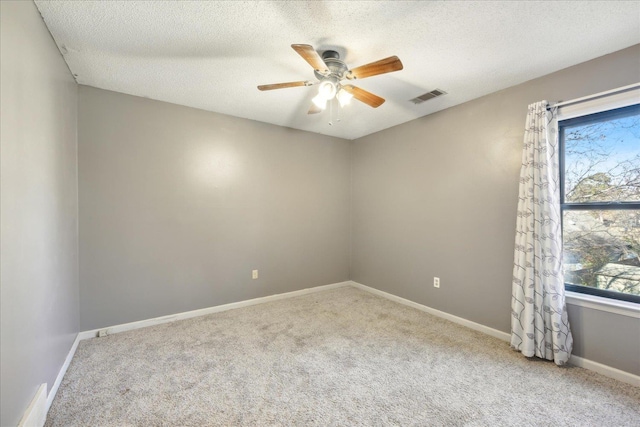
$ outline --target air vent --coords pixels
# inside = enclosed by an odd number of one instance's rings
[[[431,99],[447,94],[444,90],[436,89],[432,91],[419,96],[410,100],[412,102],[415,104],[419,104]]]

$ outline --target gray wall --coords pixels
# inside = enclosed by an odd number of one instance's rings
[[[76,129],[77,87],[33,2],[2,2],[0,6],[0,50],[1,84],[0,93],[1,205],[1,276],[0,297],[1,327],[0,340],[1,362],[1,407],[0,426],[16,425],[41,382],[51,388],[79,329],[79,291],[78,287]]]
[[[350,141],[343,140],[93,88],[79,86],[79,155],[81,328],[86,330],[343,281],[349,279],[350,209]],[[259,279],[251,280],[252,269],[259,269]]]
[[[571,99],[638,82],[640,75],[640,45],[620,51],[357,140],[353,148],[352,261],[351,276],[353,280],[505,332],[510,332],[510,299],[519,173],[524,123],[528,104],[545,99],[551,101]],[[572,306],[568,310],[574,331],[575,354],[636,374],[640,374],[640,322],[633,318]],[[433,276],[441,277],[441,289],[433,288]]]

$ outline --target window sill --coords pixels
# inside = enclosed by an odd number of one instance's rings
[[[607,298],[575,292],[565,291],[566,303],[571,305],[584,307],[597,310],[636,318],[640,318],[640,304],[624,301],[615,300]]]

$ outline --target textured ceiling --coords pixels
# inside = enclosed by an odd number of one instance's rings
[[[77,82],[86,85],[304,130],[351,139],[370,134],[640,42],[640,2],[407,2],[321,1],[297,2],[115,1],[35,1]],[[377,110],[354,100],[348,107],[313,115],[306,114],[317,87],[296,87],[260,93],[255,86],[263,84],[315,79],[312,68],[289,46],[294,43],[311,44],[319,50],[336,49],[350,68],[397,54],[405,70],[355,81],[356,85],[388,100]],[[449,94],[416,106],[408,100],[438,87]]]

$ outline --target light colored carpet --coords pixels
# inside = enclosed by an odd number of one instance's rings
[[[576,367],[560,368],[549,362],[526,359],[502,341],[354,288],[347,287],[79,342],[80,344],[49,412],[46,426],[193,426],[246,425],[345,426],[349,425],[492,426],[640,426],[640,389]]]

